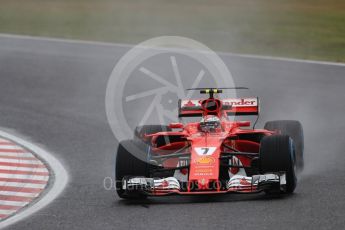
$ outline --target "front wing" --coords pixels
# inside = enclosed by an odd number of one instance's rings
[[[204,190],[191,191],[187,191],[181,188],[181,183],[177,179],[173,177],[163,178],[158,179],[156,178],[134,177],[127,177],[123,178],[122,185],[123,190],[128,193],[137,192],[150,196],[177,195],[187,195],[210,194],[238,193],[257,193],[266,190],[270,190],[285,191],[286,183],[286,174],[282,172],[280,173],[258,175],[254,175],[250,177],[237,175],[233,176],[226,184],[226,189]]]

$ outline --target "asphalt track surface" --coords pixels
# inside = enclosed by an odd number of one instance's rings
[[[231,69],[237,84],[251,87],[260,98],[262,115],[258,127],[263,126],[264,121],[276,119],[299,119],[305,128],[305,152],[306,168],[294,195],[281,198],[269,197],[259,194],[246,196],[234,195],[211,197],[175,197],[153,198],[145,202],[127,202],[119,200],[113,191],[106,190],[103,186],[103,178],[114,175],[114,161],[117,144],[106,120],[104,100],[107,81],[114,65],[129,47],[71,43],[0,37],[0,125],[13,133],[17,133],[53,152],[56,157],[62,161],[70,176],[70,181],[62,195],[45,208],[26,219],[13,225],[8,229],[184,229],[343,229],[345,222],[345,201],[344,197],[345,183],[344,125],[345,102],[344,98],[345,74],[344,66],[242,57],[231,55],[222,55],[223,60]]]

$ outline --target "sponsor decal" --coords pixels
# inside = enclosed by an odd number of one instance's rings
[[[209,173],[195,173],[195,176],[213,176],[213,173],[211,172]]]
[[[183,107],[192,107],[196,106],[195,102],[194,104],[192,100],[189,100],[186,104],[185,103]]]
[[[245,107],[256,106],[258,105],[257,100],[257,98],[241,98],[237,99],[227,99],[223,100],[223,104],[226,105],[230,105],[234,107]]]
[[[211,173],[212,171],[212,169],[206,169],[202,168],[200,169],[196,169],[195,172],[198,173]]]
[[[216,161],[215,160],[213,157],[205,156],[206,157],[201,157],[197,159],[196,158],[196,163],[199,164],[212,164]]]
[[[232,98],[230,99],[223,99],[222,101],[223,105],[235,107],[249,107],[258,106],[258,99],[256,98]],[[182,103],[182,108],[189,107],[201,106],[201,102],[203,101],[197,100],[183,100]]]

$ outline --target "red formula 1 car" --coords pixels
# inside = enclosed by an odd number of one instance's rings
[[[116,162],[116,186],[118,195],[122,198],[144,198],[148,196],[156,196],[177,194],[184,195],[233,193],[251,193],[260,192],[285,194],[294,192],[297,183],[296,172],[303,169],[303,131],[300,122],[288,120],[267,122],[264,129],[252,129],[249,121],[231,121],[228,116],[245,115],[259,115],[259,102],[257,98],[221,99],[218,96],[224,89],[198,89],[203,94],[208,94],[208,99],[192,100],[179,100],[179,117],[200,117],[201,121],[197,122],[181,123],[173,123],[168,126],[150,125],[138,127],[135,131],[134,139],[120,142],[117,153]]]

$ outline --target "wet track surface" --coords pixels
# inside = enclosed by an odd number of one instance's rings
[[[180,229],[207,229],[211,228],[228,229],[342,229],[345,224],[344,180],[345,176],[343,145],[345,141],[345,125],[344,121],[345,107],[344,93],[345,79],[345,66],[339,66],[239,57],[229,55],[221,56],[232,72],[237,85],[250,87],[255,94],[261,98],[261,116],[258,127],[263,127],[264,121],[278,119],[296,119],[301,121],[305,130],[305,153],[306,167],[294,195],[281,198],[268,197],[262,194],[250,195],[232,195],[212,197],[175,197],[153,198],[143,202],[127,202],[119,200],[113,190],[109,191],[102,186],[104,178],[114,176],[114,161],[117,144],[107,122],[104,101],[107,81],[114,65],[129,48],[124,47],[56,42],[2,37],[0,41],[0,126],[21,135],[53,152],[62,162],[70,175],[70,182],[61,196],[44,209],[24,220],[10,227],[10,229]]]

